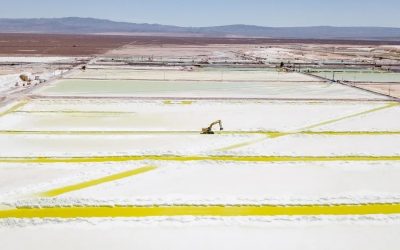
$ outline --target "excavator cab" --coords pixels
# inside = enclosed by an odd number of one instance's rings
[[[212,129],[214,125],[217,125],[218,124],[221,132],[223,129],[221,120],[218,120],[210,124],[210,126],[206,128],[202,128],[201,134],[215,134]]]

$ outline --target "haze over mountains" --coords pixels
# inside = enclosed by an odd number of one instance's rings
[[[400,40],[400,28],[376,27],[336,27],[326,26],[304,27],[266,27],[250,25],[235,25],[204,27],[183,27],[167,25],[153,24],[143,24],[123,22],[117,22],[108,20],[89,18],[68,17],[66,18],[51,18],[29,19],[0,19],[0,33],[35,33],[78,34],[96,34],[100,33],[105,34],[145,34],[168,36],[199,36],[222,37],[253,37],[276,38],[323,39],[360,39],[383,40]]]

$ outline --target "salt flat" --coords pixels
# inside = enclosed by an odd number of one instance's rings
[[[389,97],[317,78],[288,68],[273,67],[265,61],[293,57],[300,50],[311,50],[309,46],[290,45],[298,49],[266,48],[245,48],[241,51],[231,51],[226,47],[211,54],[210,65],[176,66],[180,58],[171,58],[170,65],[165,64],[166,57],[159,62],[162,66],[146,62],[139,63],[131,57],[124,60],[118,50],[111,52],[119,56],[116,63],[111,55],[91,59],[85,71],[78,67],[19,97],[0,108],[0,242],[5,249],[89,249],[111,249],[118,245],[121,249],[157,249],[161,248],[174,249],[263,249],[273,247],[279,249],[394,249],[399,243],[397,233],[400,223],[399,163],[400,157],[400,105]],[[261,56],[264,64],[220,67],[212,64],[220,60],[244,57],[240,63],[253,61],[252,56]],[[215,135],[202,135],[200,130],[216,120],[221,120],[224,130],[214,127]],[[295,60],[312,63],[323,55],[313,55],[308,52]],[[382,73],[384,80],[396,80],[398,75]],[[353,53],[370,53],[364,48],[350,48]],[[377,81],[374,73],[362,75],[366,80]],[[38,64],[48,62],[50,57],[35,60]],[[329,55],[329,62],[341,61]]]
[[[0,130],[19,131],[167,131],[185,131],[200,132],[201,128],[207,126],[210,121],[222,119],[226,131],[292,131],[300,129],[311,130],[341,131],[332,126],[326,125],[313,128],[308,127],[331,121],[335,124],[358,118],[375,120],[373,117],[377,116],[386,119],[396,119],[397,107],[388,107],[388,109],[364,114],[362,113],[388,106],[388,103],[376,102],[309,102],[305,101],[300,102],[232,101],[171,101],[167,100],[149,101],[134,101],[114,99],[108,100],[80,99],[43,99],[39,100],[33,99],[15,112],[8,114],[0,125]],[[384,123],[381,118],[374,122],[382,123],[379,130],[400,131],[397,123]],[[367,122],[359,124],[364,127],[363,131],[374,130]],[[334,120],[349,117],[341,121],[333,122]]]
[[[71,249],[82,248],[82,238],[85,242],[84,247],[107,250],[118,245],[120,249],[144,248],[149,249],[159,249],[160,244],[167,249],[186,249],[195,242],[194,249],[219,249],[223,248],[236,249],[265,249],[273,245],[278,249],[325,249],[329,250],[338,249],[377,249],[382,248],[395,250],[400,241],[396,233],[399,229],[399,219],[395,217],[389,220],[378,218],[345,218],[338,219],[312,219],[302,222],[297,219],[284,218],[270,219],[251,218],[233,219],[227,218],[221,219],[217,218],[199,219],[192,218],[174,219],[158,219],[102,220],[86,221],[79,219],[72,221],[59,220],[47,221],[35,220],[35,226],[22,226],[28,222],[12,221],[2,223],[13,229],[6,229],[0,226],[0,238],[4,247],[12,249],[41,249],[46,248]],[[21,237],[26,240],[15,241]],[[59,241],[65,242],[60,246]]]

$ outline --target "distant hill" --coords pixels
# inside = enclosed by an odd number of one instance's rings
[[[0,33],[26,33],[89,34],[107,33],[114,34],[157,34],[165,36],[171,35],[172,36],[199,36],[222,37],[252,37],[275,38],[322,39],[360,39],[377,40],[381,39],[390,40],[400,40],[400,28],[372,27],[335,27],[327,26],[305,27],[268,27],[248,25],[234,25],[207,27],[183,27],[157,24],[118,22],[108,20],[89,18],[68,17],[66,18],[49,18],[27,19],[8,19],[0,18]]]

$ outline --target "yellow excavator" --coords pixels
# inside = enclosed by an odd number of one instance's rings
[[[202,128],[202,130],[201,134],[214,134],[214,132],[212,130],[213,126],[217,125],[218,124],[221,132],[223,129],[221,120],[218,120],[210,124],[210,126],[206,128]]]

